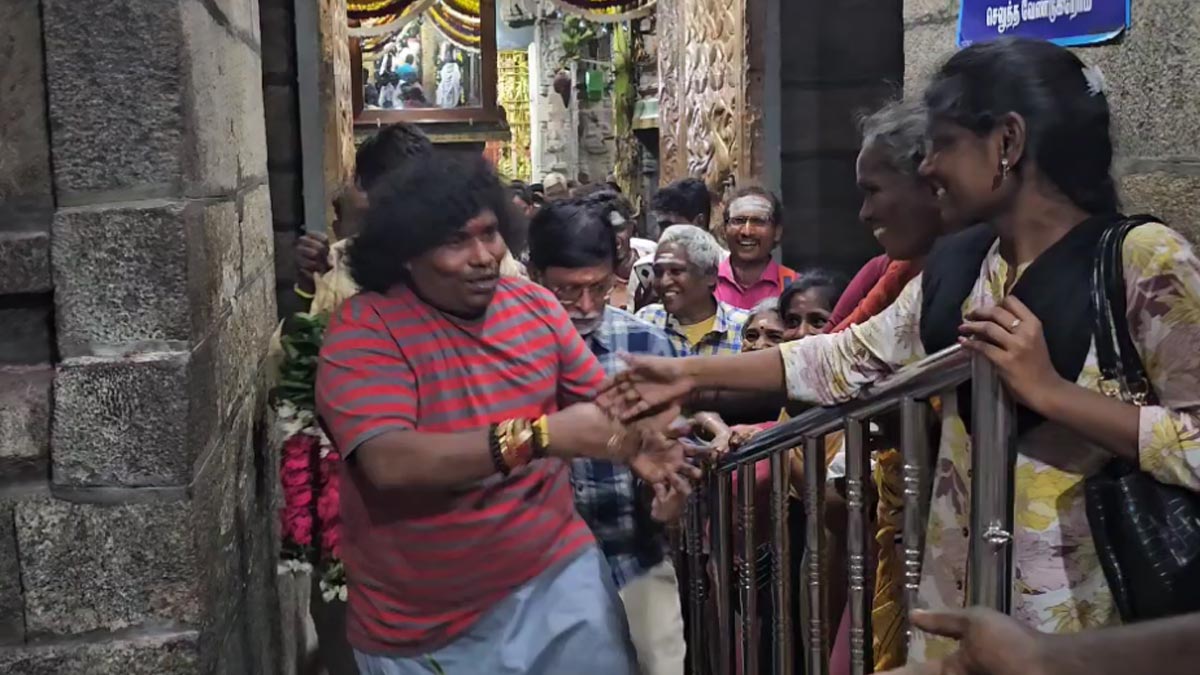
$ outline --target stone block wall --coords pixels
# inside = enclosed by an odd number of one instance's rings
[[[259,10],[256,0],[0,0],[0,143],[0,673],[261,674],[277,672],[275,461],[265,440],[267,374],[263,366],[276,312],[274,247],[267,161]]]
[[[1200,243],[1200,124],[1200,91],[1190,77],[1200,65],[1200,4],[1192,0],[1157,0],[1133,3],[1132,29],[1115,44],[1076,49],[1085,62],[1098,66],[1106,77],[1109,101],[1113,109],[1117,152],[1116,169],[1127,213],[1151,212],[1159,216]],[[905,87],[908,93],[919,93],[925,80],[954,49],[958,4],[956,0],[904,0]]]
[[[782,139],[781,154],[782,197],[787,208],[783,252],[784,261],[795,268],[816,264],[852,272],[879,250],[870,232],[857,220],[861,201],[855,185],[855,164],[860,142],[856,121],[859,113],[868,112],[899,91],[904,69],[900,0],[841,0],[835,3],[818,0],[785,0],[780,2]]]

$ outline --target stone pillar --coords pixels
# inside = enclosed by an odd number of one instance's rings
[[[1075,50],[1085,62],[1098,66],[1105,75],[1113,116],[1117,147],[1116,169],[1127,213],[1152,212],[1200,243],[1200,125],[1200,93],[1191,76],[1200,66],[1200,5],[1192,0],[1158,0],[1133,3],[1133,26],[1119,43]],[[924,81],[948,55],[953,54],[958,5],[955,0],[904,0],[905,84],[908,93],[919,94]]]
[[[320,86],[324,139],[324,160],[325,194],[331,199],[327,209],[328,223],[333,220],[332,200],[344,186],[348,185],[353,177],[355,153],[353,126],[352,82],[346,0],[321,0],[321,59]]]
[[[296,281],[294,251],[296,240],[304,225],[300,131],[298,95],[294,0],[259,0],[260,14],[263,94],[265,117],[271,122],[267,126],[267,157],[276,265],[276,297],[281,316],[289,316],[303,307],[293,290]]]
[[[276,461],[264,439],[265,391],[264,358],[275,315],[271,210],[267,179],[258,5],[254,0],[43,0],[40,7],[24,0],[0,0],[0,55],[18,60],[0,63],[0,88],[9,104],[0,115],[0,147],[19,147],[15,170],[0,160],[0,185],[20,185],[0,194],[0,292],[37,296],[53,288],[53,336],[35,365],[0,370],[0,464],[16,454],[30,471],[0,473],[0,672],[25,674],[76,673],[168,674],[276,672],[277,628],[275,511]],[[35,333],[40,323],[32,318],[12,324]]]
[[[818,0],[788,0],[781,3],[781,91],[782,113],[781,137],[782,195],[786,208],[783,260],[795,267],[818,265],[852,273],[879,249],[870,231],[858,221],[861,199],[855,183],[855,162],[860,144],[857,116],[896,94],[903,72],[901,0],[843,0],[835,4]]]
[[[541,182],[547,173],[558,172],[570,178],[576,178],[579,166],[578,94],[574,89],[575,79],[574,68],[569,68],[573,85],[569,105],[565,105],[559,93],[554,90],[553,83],[564,54],[562,44],[563,20],[553,15],[552,7],[546,2],[540,9],[541,14],[535,25],[535,36],[530,59],[532,148],[532,181]]]

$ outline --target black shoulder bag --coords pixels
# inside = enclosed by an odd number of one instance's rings
[[[1200,495],[1185,488],[1161,483],[1129,461],[1116,459],[1085,481],[1086,511],[1099,557],[1122,620],[1129,623],[1191,612],[1200,609]],[[1105,230],[1098,245],[1092,288],[1092,303],[1094,311],[1094,336],[1101,375],[1101,390],[1107,395],[1140,406],[1158,403],[1129,331],[1126,310],[1126,293],[1122,263],[1122,245],[1130,229],[1157,219],[1134,215]]]

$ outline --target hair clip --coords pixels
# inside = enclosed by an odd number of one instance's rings
[[[1082,67],[1082,72],[1090,95],[1093,96],[1104,94],[1106,89],[1106,82],[1103,73],[1096,65]]]

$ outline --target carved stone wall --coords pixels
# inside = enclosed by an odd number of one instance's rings
[[[721,196],[737,183],[751,179],[755,149],[752,141],[758,134],[757,101],[752,101],[747,74],[753,67],[746,42],[752,39],[748,14],[757,0],[659,0],[660,139],[661,181],[666,183],[688,175],[702,178],[715,195]]]

